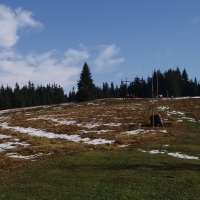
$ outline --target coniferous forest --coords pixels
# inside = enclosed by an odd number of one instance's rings
[[[185,68],[181,73],[178,67],[174,70],[175,69],[170,69],[162,73],[159,69],[158,71],[154,71],[152,77],[148,77],[146,80],[137,76],[128,84],[122,80],[120,86],[115,85],[111,80],[110,85],[106,82],[102,82],[102,87],[96,86],[93,82],[92,75],[89,66],[85,62],[80,76],[80,78],[77,82],[77,90],[76,92],[73,86],[72,90],[67,94],[69,95],[65,94],[63,88],[59,85],[55,84],[47,84],[46,87],[41,85],[36,87],[29,80],[28,84],[20,88],[17,82],[13,90],[8,84],[5,88],[2,84],[0,90],[0,110],[14,108],[54,104],[77,101],[86,101],[103,98],[147,98],[156,97],[158,87],[158,95],[162,95],[164,97],[171,97],[200,96],[200,84],[195,77],[195,80],[190,79]],[[154,89],[152,94],[152,88]]]
[[[136,77],[128,84],[124,81],[122,81],[119,87],[111,81],[110,86],[108,82],[103,82],[102,87],[98,87],[94,85],[92,78],[91,73],[87,64],[85,63],[82,70],[80,78],[78,82],[78,92],[75,92],[74,88],[70,91],[68,97],[68,101],[83,101],[96,99],[103,98],[126,98],[124,97],[133,98],[149,98],[157,96],[157,87],[158,89],[158,95],[162,95],[164,97],[171,97],[171,96],[175,97],[196,96],[200,96],[200,84],[195,77],[194,81],[190,79],[185,68],[182,72],[181,72],[178,66],[175,70],[171,69],[168,70],[163,73],[160,70],[154,71],[152,76],[147,78],[146,80],[142,78]],[[151,92],[153,87],[153,93]]]
[[[49,84],[45,87],[41,85],[42,86],[38,86],[35,88],[34,84],[29,81],[27,86],[26,85],[21,88],[19,87],[18,83],[15,84],[15,88],[13,90],[10,86],[5,87],[2,85],[0,89],[0,109],[20,108],[22,107],[37,106],[42,105],[55,104],[62,103],[67,101],[67,95],[64,94],[64,91],[62,87],[58,86],[55,84],[51,85]]]

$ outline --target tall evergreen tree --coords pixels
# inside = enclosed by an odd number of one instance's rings
[[[104,98],[108,98],[109,96],[109,86],[107,82],[104,83],[103,81],[103,89],[102,87],[103,91],[103,94]]]
[[[177,65],[176,72],[175,70],[177,77],[177,83],[179,91],[178,92],[178,96],[182,96],[182,78],[180,70],[178,66]]]
[[[109,91],[110,95],[108,95],[112,98],[115,97],[115,88],[113,82],[111,80],[111,85],[109,89]]]
[[[76,101],[76,95],[74,87],[73,86],[72,91],[69,92],[68,101],[72,102],[75,101]]]
[[[14,107],[17,108],[25,106],[24,105],[23,96],[22,96],[20,88],[18,83],[15,84],[14,93]]]
[[[185,68],[184,69],[182,73],[182,90],[183,88],[182,92],[183,96],[188,96],[189,94],[187,93],[189,93],[188,89],[189,81],[187,72]]]
[[[125,84],[124,83],[121,79],[121,84],[119,90],[119,97],[121,98],[125,98],[126,97],[128,88],[126,87],[129,87]]]
[[[95,99],[95,85],[94,85],[91,73],[89,67],[85,61],[81,74],[80,73],[80,78],[77,83],[78,89],[76,96],[78,101],[86,101]]]

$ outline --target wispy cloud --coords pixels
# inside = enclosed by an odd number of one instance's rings
[[[169,48],[165,46],[161,48],[160,47],[159,52],[155,52],[154,55],[155,55],[155,59],[158,60],[167,58],[173,56],[173,54],[174,54],[172,50],[169,49],[171,48]]]
[[[200,18],[198,17],[195,18],[187,20],[189,24],[194,25],[198,23],[200,23]]]
[[[119,50],[121,50],[114,45],[103,45],[92,47],[87,47],[81,44],[78,49],[74,49],[70,48],[63,53],[53,50],[38,54],[37,52],[30,52],[25,55],[20,53],[19,50],[14,50],[13,48],[20,39],[19,31],[20,29],[27,30],[26,28],[33,28],[40,29],[42,28],[42,24],[33,18],[33,13],[29,11],[23,10],[20,8],[13,10],[10,8],[0,4],[0,27],[4,27],[0,29],[0,84],[7,85],[14,87],[17,82],[21,87],[27,84],[29,80],[35,84],[35,86],[40,85],[53,84],[54,82],[62,86],[67,93],[72,87],[77,85],[77,81],[79,77],[84,62],[88,62],[89,66],[91,66],[92,72],[99,73],[107,73],[116,69],[124,60],[123,58],[118,58]],[[98,53],[96,54],[97,49]]]
[[[19,35],[17,34],[18,30],[23,28],[30,27],[42,29],[42,24],[39,22],[33,19],[33,13],[29,11],[23,10],[20,8],[15,9],[17,10],[12,10],[4,5],[0,4],[0,28],[1,26],[0,33],[0,47],[7,48],[9,48],[15,45],[17,42],[19,38]]]
[[[114,45],[103,45],[99,46],[99,54],[95,60],[94,62],[95,66],[94,67],[94,71],[97,73],[105,73],[113,71],[119,66],[119,64],[123,62],[124,60],[124,58],[117,58],[115,57],[119,52],[120,49],[118,48],[113,44]]]
[[[81,70],[81,67],[86,59],[88,58],[88,52],[69,49],[59,58],[55,56],[56,51],[52,51],[39,54],[33,54],[31,53],[25,56],[10,50],[6,51],[4,50],[0,55],[0,67],[1,71],[0,76],[1,83],[5,83],[12,87],[14,86],[17,81],[20,86],[26,85],[30,79],[34,84],[39,85],[45,85],[49,83],[55,83],[59,84],[67,90],[71,89],[72,86],[76,85],[76,81]],[[73,52],[73,55],[70,54]]]

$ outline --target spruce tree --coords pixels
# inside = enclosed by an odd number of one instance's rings
[[[188,84],[189,86],[189,81],[187,72],[185,68],[184,69],[182,73],[182,83],[183,93],[182,91],[183,96],[188,96],[189,95]]]
[[[77,100],[80,101],[87,101],[95,99],[95,85],[94,85],[91,73],[89,67],[85,61],[81,74],[80,73],[80,78],[77,83],[78,89],[76,96]]]

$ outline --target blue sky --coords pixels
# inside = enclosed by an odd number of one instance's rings
[[[126,79],[133,81],[136,76],[146,79],[147,77],[152,75],[153,70],[160,69],[162,72],[179,67],[181,73],[185,67],[191,80],[195,78],[200,81],[200,0],[88,0],[22,0],[18,1],[8,0],[1,0],[0,5],[0,84],[8,85],[14,88],[16,82],[21,86],[26,85],[30,79],[36,86],[41,84],[45,86],[48,83],[55,83],[59,84],[64,88],[66,93],[74,87],[76,88],[84,62],[88,62],[95,85],[102,86],[103,82],[113,83],[119,86],[121,81]]]

